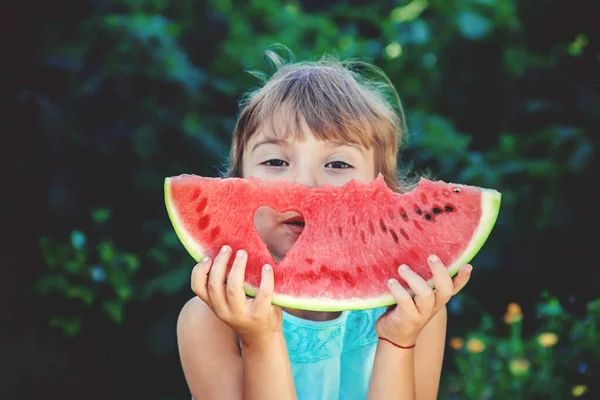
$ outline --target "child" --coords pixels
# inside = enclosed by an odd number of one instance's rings
[[[203,260],[192,271],[192,289],[197,295],[183,307],[178,322],[178,343],[184,373],[193,398],[206,400],[245,399],[275,400],[396,399],[433,400],[437,397],[446,332],[446,302],[468,282],[471,266],[465,265],[453,280],[434,255],[429,260],[435,279],[435,291],[407,266],[399,266],[399,277],[407,282],[415,295],[414,299],[395,279],[388,283],[397,304],[394,308],[327,313],[285,309],[272,305],[270,297],[274,286],[272,266],[264,265],[260,289],[255,299],[247,299],[242,288],[247,254],[241,249],[235,255],[227,245],[214,260]],[[315,62],[285,63],[274,52],[266,52],[278,70],[243,102],[233,138],[229,176],[288,179],[312,187],[325,184],[342,185],[352,179],[371,181],[381,172],[389,187],[398,192],[407,191],[407,182],[396,177],[396,163],[399,141],[406,137],[401,106],[395,91],[383,72],[365,63],[341,62],[326,56]],[[265,240],[276,261],[284,256],[300,234],[302,227],[258,216],[256,225],[277,232]],[[232,269],[226,281],[225,270],[231,261]]]

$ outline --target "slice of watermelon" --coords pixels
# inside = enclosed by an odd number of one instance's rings
[[[427,256],[437,254],[454,276],[462,265],[469,262],[479,251],[493,228],[499,211],[501,194],[495,190],[422,179],[413,191],[400,195],[390,191],[381,175],[371,183],[353,181],[338,187],[328,185],[312,188],[281,180],[226,178],[209,178],[190,175],[183,175],[165,179],[165,198],[170,219],[182,243],[197,262],[207,255],[213,259],[223,245],[228,244],[233,250],[244,249],[249,254],[246,272],[245,290],[248,295],[254,296],[260,283],[261,268],[266,262],[274,266],[275,281],[274,304],[292,308],[319,311],[335,311],[371,308],[395,304],[386,284],[391,277],[399,279],[397,268],[406,263],[433,286],[432,275],[427,263]],[[294,211],[303,215],[305,226],[297,241],[277,265],[254,225],[254,213],[264,205],[282,213]]]

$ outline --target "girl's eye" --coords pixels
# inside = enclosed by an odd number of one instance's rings
[[[282,167],[290,164],[280,159],[271,159],[261,163],[261,165],[265,165],[271,167]]]
[[[327,164],[326,163],[326,167],[331,168],[338,169],[342,169],[353,168],[350,164],[340,161],[335,161]]]

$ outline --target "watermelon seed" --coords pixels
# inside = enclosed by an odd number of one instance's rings
[[[400,232],[402,235],[406,240],[410,240],[410,239],[407,233],[404,229],[400,229]]]
[[[199,188],[196,188],[196,189],[192,191],[190,198],[190,199],[192,202],[196,200],[200,195],[201,192]]]
[[[305,260],[307,263],[312,265],[314,261],[313,259],[309,258],[305,258]]]
[[[400,209],[400,213],[401,217],[405,220],[408,220],[408,215],[406,211],[402,206]]]
[[[208,215],[204,215],[206,216],[201,217],[198,222],[198,228],[202,230],[207,228],[209,224],[210,220],[209,216]]]
[[[203,212],[206,207],[208,202],[207,198],[202,198],[198,204],[197,203],[196,212],[199,213],[199,214]]]
[[[445,197],[449,197],[451,194],[451,193],[448,189],[444,189],[442,192],[442,193]]]
[[[375,233],[375,229],[373,223],[370,221],[368,221],[368,224],[369,230],[371,233],[371,235],[374,235]]]
[[[354,287],[356,283],[354,279],[350,273],[346,271],[344,271],[342,275],[343,279],[350,285]]]
[[[314,282],[318,280],[318,275],[316,272],[312,271],[309,272],[303,275],[303,277],[306,281],[310,283]]]
[[[364,231],[361,231],[360,233],[361,239],[363,242],[364,243],[366,244],[366,239]]]
[[[389,208],[387,209],[389,218],[393,220],[395,216],[394,213],[393,209]]]
[[[427,221],[432,220],[433,217],[429,214],[426,214],[425,217]]]
[[[460,188],[455,188],[453,189],[454,193],[460,193],[461,192]]]
[[[413,221],[415,226],[417,229],[422,231],[423,229],[419,223],[415,220]]]
[[[219,234],[220,232],[220,228],[221,227],[217,226],[212,229],[211,228],[210,235],[210,240],[214,240]]]
[[[442,212],[442,210],[440,208],[436,207],[434,207],[432,211],[434,214],[438,214]]]
[[[417,206],[415,210],[416,210],[416,212],[418,215],[422,215],[422,210]]]
[[[446,212],[450,212],[454,211],[454,208],[450,205],[446,205],[444,208],[444,209]]]
[[[356,226],[356,219],[354,215],[353,215],[351,219],[351,222],[353,226]]]
[[[362,268],[360,266],[356,266],[356,269],[357,273],[362,274],[364,272]]]
[[[397,245],[399,242],[399,238],[395,232],[391,229],[389,231],[392,237],[392,238]]]
[[[421,199],[422,203],[427,204],[428,204],[428,199],[425,193],[421,193]]]
[[[387,227],[382,219],[379,220],[381,230],[384,232],[387,232]]]

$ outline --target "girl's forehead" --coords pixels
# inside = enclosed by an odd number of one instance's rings
[[[259,130],[249,138],[246,149],[253,150],[262,145],[269,144],[288,146],[300,143],[309,143],[322,144],[324,148],[329,148],[343,146],[350,146],[363,151],[366,149],[361,144],[353,140],[343,140],[338,137],[329,137],[325,135],[316,135],[309,129],[301,131],[287,132],[278,134],[270,131],[266,131]]]
[[[360,129],[356,120],[351,123],[346,123],[323,121],[317,121],[309,116],[308,120],[303,115],[298,114],[285,118],[281,115],[273,115],[267,120],[257,124],[256,130],[247,137],[246,143],[249,145],[259,142],[268,142],[278,144],[285,144],[302,143],[315,141],[330,145],[335,144],[345,144],[353,146],[360,146],[366,148],[370,148],[372,143],[372,139],[368,133],[368,129]]]

